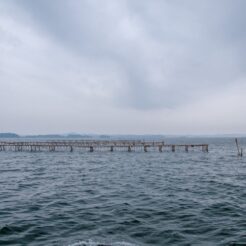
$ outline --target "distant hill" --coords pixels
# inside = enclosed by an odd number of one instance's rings
[[[30,139],[63,139],[73,139],[82,140],[86,139],[105,140],[144,140],[149,141],[160,140],[162,141],[167,138],[223,138],[246,137],[246,134],[231,134],[209,135],[157,135],[145,134],[141,135],[127,134],[114,134],[110,135],[104,134],[81,134],[77,133],[55,134],[48,134],[26,135],[19,135],[15,133],[0,133],[0,138],[9,138]]]
[[[46,134],[44,135],[28,135],[22,136],[20,137],[27,138],[37,138],[54,139],[58,139],[63,138],[61,139],[68,138],[72,138],[70,139],[79,138],[90,138],[92,137],[88,135],[72,134],[66,134],[62,135],[58,134]]]
[[[19,138],[20,136],[14,133],[0,133],[0,138]]]
[[[47,134],[27,135],[20,135],[13,133],[0,133],[0,138],[16,138],[31,139],[29,138],[38,139],[105,139],[110,140],[108,139],[115,140],[133,139],[136,140],[156,140],[163,139],[164,135],[121,135],[113,134],[115,135],[93,134],[80,134],[76,133],[60,134]]]
[[[48,134],[44,135],[26,135],[21,137],[26,138],[52,138],[56,139],[57,138],[61,138],[62,136],[58,134]]]

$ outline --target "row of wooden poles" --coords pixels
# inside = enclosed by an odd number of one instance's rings
[[[34,141],[30,142],[24,141],[25,142],[14,141],[16,142],[10,141],[0,142],[0,151],[29,151],[33,152],[40,151],[48,151],[53,152],[57,150],[67,150],[71,152],[77,149],[82,149],[86,150],[90,152],[94,152],[96,150],[107,150],[111,152],[115,150],[125,150],[129,152],[138,150],[142,150],[147,153],[150,150],[157,150],[162,153],[164,149],[168,149],[174,152],[178,149],[184,149],[187,153],[191,149],[198,148],[205,152],[208,152],[208,144],[166,144],[162,141],[138,141],[126,140],[110,141],[90,140],[86,141],[82,140],[82,141]]]

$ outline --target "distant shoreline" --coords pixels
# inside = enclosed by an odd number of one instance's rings
[[[174,135],[168,134],[164,135],[160,134],[79,134],[75,133],[69,134],[49,134],[27,135],[20,135],[15,133],[9,132],[5,133],[0,133],[0,138],[9,138],[30,139],[63,139],[130,139],[128,140],[135,139],[152,139],[152,140],[168,138],[233,138],[238,137],[245,138],[246,134],[223,134],[193,135],[189,134],[185,135],[179,134],[181,135]]]

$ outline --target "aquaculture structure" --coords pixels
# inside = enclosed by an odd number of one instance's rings
[[[190,150],[199,149],[205,152],[208,152],[208,144],[167,144],[163,141],[153,141],[115,140],[104,141],[98,140],[67,140],[63,141],[61,140],[59,141],[0,141],[0,151],[29,151],[33,152],[48,151],[52,152],[57,151],[68,151],[72,152],[78,150],[82,150],[91,152],[98,151],[111,151],[109,152],[118,151],[126,151],[131,152],[138,151],[142,151],[146,152],[151,151],[160,151],[158,152],[169,151],[175,152],[177,150],[182,150],[187,152]]]

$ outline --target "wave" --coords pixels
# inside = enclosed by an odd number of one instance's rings
[[[95,242],[90,240],[88,241],[81,241],[68,245],[69,246],[136,246],[138,245],[134,244],[126,242],[113,242],[109,243]]]

